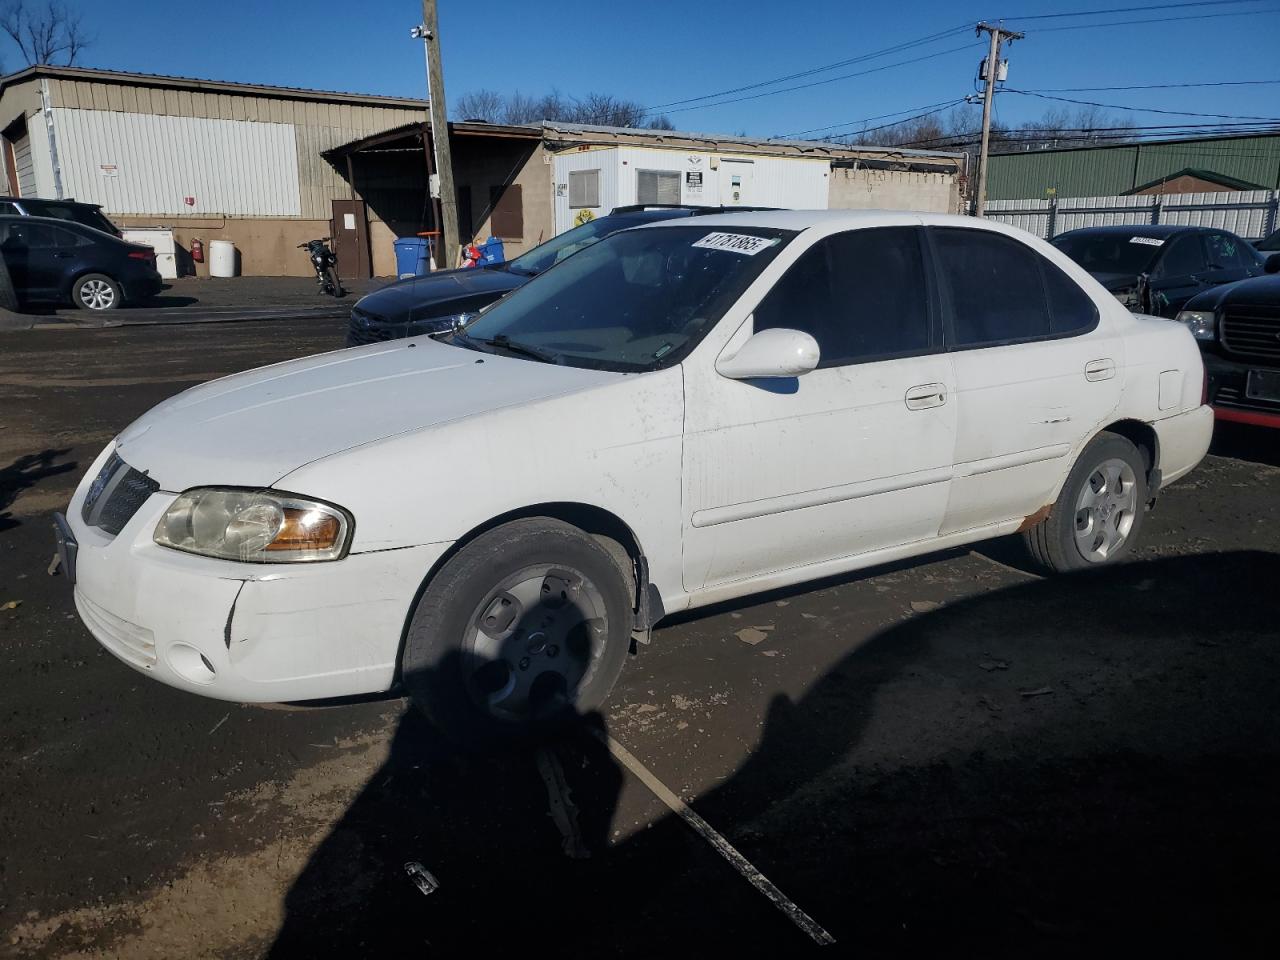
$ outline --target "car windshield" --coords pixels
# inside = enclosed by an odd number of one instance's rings
[[[1133,234],[1109,233],[1095,233],[1067,234],[1053,240],[1052,244],[1090,273],[1138,274],[1149,270],[1166,240]]]
[[[508,270],[522,275],[531,276],[541,273],[562,260],[613,233],[633,225],[634,221],[617,217],[603,217],[583,224],[537,246],[508,263]]]
[[[791,239],[795,232],[768,228],[667,226],[625,231],[611,235],[515,291],[477,318],[458,338],[465,346],[481,344],[566,365],[634,372],[669,366],[686,355]]]

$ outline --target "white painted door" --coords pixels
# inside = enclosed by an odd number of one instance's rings
[[[1122,340],[1097,331],[1099,312],[1096,304],[1068,275],[1025,243],[994,232],[957,228],[930,228],[948,309],[948,338],[955,346],[957,431],[955,472],[942,534],[1033,515],[1051,502],[1070,467],[1073,452],[1107,420],[1121,398]]]
[[[754,165],[752,161],[722,159],[719,164],[720,204],[724,206],[740,206],[753,204],[753,189]]]
[[[947,501],[956,423],[951,358],[940,350],[940,328],[926,276],[919,227],[887,227],[839,233],[816,242],[795,261],[725,348],[732,352],[755,330],[777,327],[801,329],[814,335],[823,354],[819,369],[790,380],[733,381],[718,375],[711,364],[685,364],[686,410],[684,493],[685,586],[690,591],[936,536]]]

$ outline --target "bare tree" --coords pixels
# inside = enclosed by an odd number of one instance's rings
[[[478,90],[464,95],[455,103],[455,116],[480,119],[495,123],[524,124],[546,121],[561,121],[609,126],[671,130],[673,126],[667,117],[660,115],[650,116],[641,104],[604,93],[591,93],[581,98],[568,97],[555,90],[541,96],[531,96],[518,91],[504,96],[489,90]]]
[[[24,0],[16,0],[0,5],[0,28],[17,46],[28,65],[51,64],[62,58],[63,65],[74,65],[82,52],[92,41],[85,29],[79,12],[70,12],[59,0],[48,0],[42,8],[28,7]]]

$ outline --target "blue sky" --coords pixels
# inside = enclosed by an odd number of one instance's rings
[[[478,87],[535,94],[555,88],[568,95],[607,91],[652,107],[802,71],[1001,15],[1029,36],[1009,49],[1009,87],[1032,89],[1240,80],[1280,80],[1280,0],[1192,5],[1069,19],[1018,20],[1036,15],[1154,5],[1154,0],[996,0],[944,2],[860,3],[855,0],[808,0],[804,3],[751,0],[717,4],[652,0],[644,2],[442,2],[441,24],[449,100]],[[108,6],[94,0],[69,0],[96,38],[81,65],[219,79],[411,96],[425,93],[421,47],[407,35],[422,10],[417,0],[292,0],[235,0],[189,5],[166,0],[129,0]],[[969,94],[984,45],[969,29],[893,54],[782,84],[787,87],[925,56],[920,62],[758,99],[668,113],[678,129],[774,136],[941,102]],[[1274,85],[1060,94],[1110,103],[1212,113],[1280,117],[1280,84]],[[1008,93],[998,99],[998,117],[1013,123],[1039,116],[1050,103]],[[1163,21],[1094,29],[1047,29],[1164,16]],[[1202,119],[1133,114],[1138,123],[1208,122]],[[22,66],[6,39],[3,68]]]

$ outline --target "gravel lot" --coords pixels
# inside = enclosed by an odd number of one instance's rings
[[[539,750],[476,758],[451,751],[397,698],[324,706],[240,706],[192,697],[142,678],[100,649],[76,618],[65,580],[45,574],[53,549],[47,513],[62,507],[97,450],[136,416],[173,393],[215,376],[341,345],[341,320],[94,330],[48,328],[0,336],[0,957],[389,957],[555,950],[559,956],[778,955],[812,947],[812,939],[600,744],[605,730],[837,941],[826,953],[1042,955],[1214,948],[1220,954],[1272,953],[1278,935],[1280,743],[1280,438],[1260,431],[1219,434],[1211,458],[1163,496],[1132,562],[1094,575],[1045,580],[1029,570],[1016,542],[992,542],[669,620],[629,664],[603,716],[584,718],[583,729]],[[404,869],[419,862],[440,884],[425,896]]]

